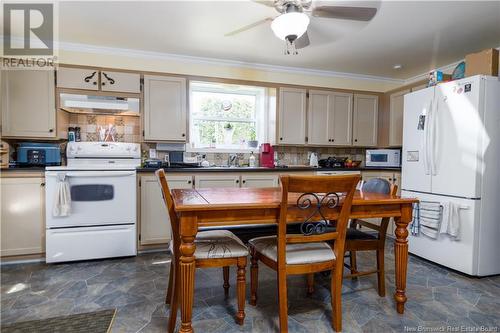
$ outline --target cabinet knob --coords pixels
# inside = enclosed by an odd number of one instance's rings
[[[246,182],[246,180],[244,180],[241,182],[245,184]]]
[[[101,85],[104,86],[105,84],[105,82],[102,82]]]
[[[45,185],[45,182],[43,182],[39,185],[42,187],[45,187],[46,183]]]
[[[97,82],[95,81],[94,80],[93,85],[97,85]]]
[[[54,129],[50,128],[52,129],[49,129],[50,134],[51,133],[54,132]]]
[[[284,140],[282,139],[284,138],[280,137],[280,141]]]
[[[353,141],[357,142],[359,140],[356,139]]]
[[[191,184],[192,184],[192,181],[190,180],[186,183]]]
[[[185,137],[186,136],[185,133],[182,133],[182,137]]]
[[[237,185],[239,182],[239,180],[236,180]]]

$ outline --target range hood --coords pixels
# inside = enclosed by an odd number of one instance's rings
[[[119,97],[111,96],[85,95],[61,93],[60,96],[60,108],[66,111],[74,113],[95,113],[118,114],[139,114],[139,99],[137,98]]]

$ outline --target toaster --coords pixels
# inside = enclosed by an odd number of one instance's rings
[[[45,143],[35,143],[25,142],[19,144],[17,148],[17,155],[16,164],[19,166],[57,166],[61,165],[61,150],[59,144]]]

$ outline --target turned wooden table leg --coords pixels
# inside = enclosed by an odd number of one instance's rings
[[[412,204],[404,204],[401,209],[401,217],[395,218],[396,227],[395,233],[396,239],[394,244],[395,260],[395,269],[396,291],[394,296],[396,303],[397,313],[404,314],[404,306],[407,299],[405,294],[407,274],[408,256],[408,232],[407,228],[412,218]]]
[[[194,332],[192,326],[192,311],[194,295],[195,271],[195,257],[194,259],[195,246],[194,242],[197,231],[197,220],[195,215],[190,215],[186,214],[181,216],[180,221],[180,234],[181,238],[179,271],[180,275],[181,307],[181,323],[180,332]]]

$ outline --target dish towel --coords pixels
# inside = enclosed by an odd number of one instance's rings
[[[419,203],[414,203],[413,206],[413,218],[411,223],[410,224],[410,231],[412,235],[417,236],[419,235],[420,231],[420,214]]]
[[[459,238],[460,226],[460,212],[461,206],[455,203],[450,202],[443,203],[443,209],[442,220],[440,228],[440,233],[447,234],[456,240],[460,239]]]
[[[66,179],[66,174],[57,174],[57,181],[58,179],[57,185],[52,213],[56,217],[63,217],[71,215],[71,199],[69,183]]]
[[[438,237],[440,228],[442,213],[442,208],[440,202],[425,201],[421,201],[414,205],[413,220],[411,224],[410,229],[412,235],[417,236],[421,233],[425,235],[434,239]]]

